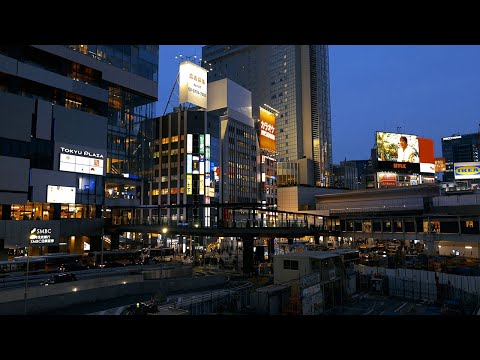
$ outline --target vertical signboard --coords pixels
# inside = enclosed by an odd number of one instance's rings
[[[205,136],[202,134],[200,134],[199,137],[199,154],[204,154],[205,152]]]
[[[193,185],[192,175],[187,174],[186,185],[187,190],[186,194],[188,195],[192,195],[192,191]]]
[[[275,130],[276,122],[275,123],[276,118],[275,114],[261,107],[260,108],[260,148],[273,152],[277,151],[276,150],[276,134]]]
[[[187,134],[187,154],[191,154],[192,153],[193,145],[193,134]]]
[[[187,163],[186,164],[186,173],[188,174],[192,174],[192,154],[187,154],[186,159]]]
[[[204,195],[205,182],[204,181],[204,175],[200,175],[199,184],[199,195]]]

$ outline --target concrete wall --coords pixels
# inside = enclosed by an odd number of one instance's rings
[[[107,149],[107,118],[77,110],[62,107],[62,106],[55,105],[53,109],[53,114],[55,121],[55,141],[61,142],[74,145],[76,144],[80,144],[85,147],[89,147],[103,149]]]
[[[35,100],[33,99],[20,96],[13,94],[2,92],[0,92],[0,121],[1,137],[29,142],[31,141],[31,131],[32,117],[35,112]]]
[[[143,281],[143,275],[128,275],[116,277],[90,279],[48,286],[33,287],[28,289],[27,314],[36,314],[48,312],[71,306],[97,302],[129,295],[135,295],[154,294],[159,291],[166,293],[183,292],[189,292],[212,286],[218,286],[224,284],[227,278],[225,275],[198,277],[187,277],[157,280],[151,280]],[[24,313],[24,287],[7,292],[2,292],[0,299],[0,315],[18,315]]]
[[[0,192],[0,203],[6,204],[11,203],[27,204],[27,197],[29,182],[29,174],[30,160],[26,159],[17,158],[0,156],[0,167],[2,176],[0,176],[0,188],[3,192]]]
[[[36,137],[40,139],[51,140],[51,130],[52,122],[53,104],[44,100],[38,99],[37,112],[37,120]]]

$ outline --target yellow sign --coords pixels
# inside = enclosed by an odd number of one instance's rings
[[[192,175],[188,175],[187,173],[187,179],[186,183],[187,191],[187,195],[192,195],[192,191],[193,185]]]
[[[205,184],[204,179],[204,175],[200,175],[199,184],[199,195],[204,195],[204,190]]]
[[[272,152],[276,152],[276,127],[275,129],[276,123],[276,115],[273,113],[261,107],[260,108],[260,148],[268,150]]]

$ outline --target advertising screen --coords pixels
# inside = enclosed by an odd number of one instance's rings
[[[76,191],[75,187],[69,187],[49,185],[47,187],[47,203],[62,203],[75,204],[75,199]]]
[[[419,146],[418,137],[415,135],[381,132],[376,132],[377,157],[377,161],[418,163],[420,162],[419,155]]]
[[[261,107],[260,108],[260,148],[265,149],[272,152],[276,152],[276,133],[275,129],[276,123],[276,115],[273,113]]]

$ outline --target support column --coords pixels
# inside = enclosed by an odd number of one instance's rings
[[[314,241],[315,245],[319,245],[320,243],[320,236],[321,235],[318,234],[314,235]]]
[[[2,209],[1,213],[2,215],[0,220],[11,220],[11,205],[1,205]]]
[[[275,239],[274,237],[267,239],[268,249],[268,256],[269,262],[272,262],[272,260],[274,253],[274,243]]]
[[[426,253],[428,256],[435,255],[436,252],[435,249],[434,235],[430,235],[430,233],[427,237],[426,244]]]
[[[119,234],[117,233],[113,233],[115,234],[111,234],[111,249],[114,250],[118,250],[119,248]]]
[[[102,249],[102,237],[100,236],[91,236],[90,239],[90,250],[93,251],[101,251]]]
[[[246,275],[250,275],[254,273],[255,271],[254,267],[253,240],[253,236],[245,235],[246,236],[242,236],[243,246],[243,274]]]
[[[292,250],[293,243],[294,239],[292,238],[287,238],[288,248],[289,252],[293,251]]]

